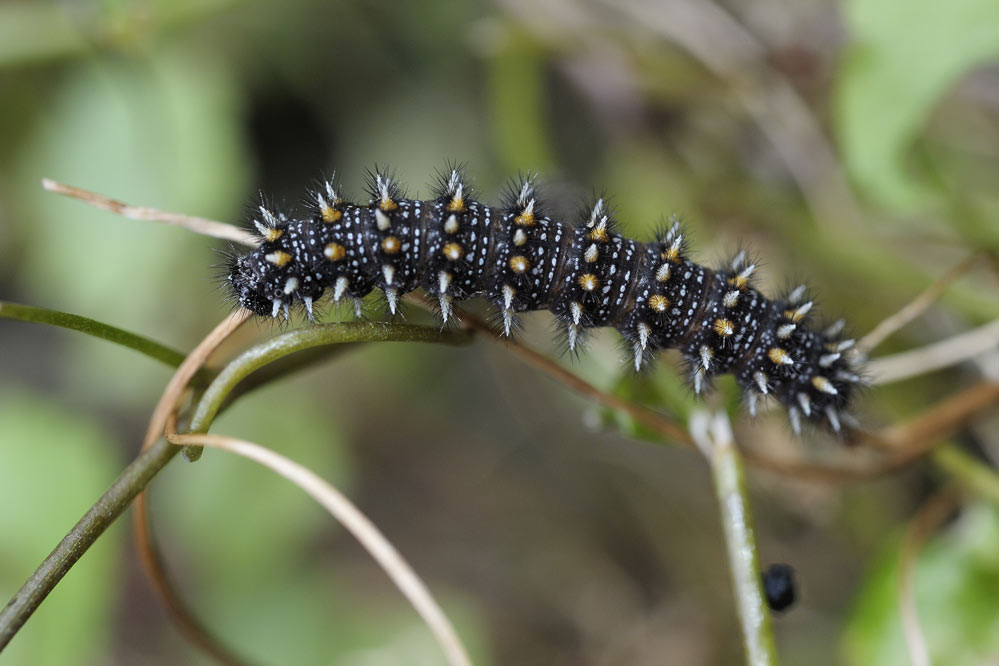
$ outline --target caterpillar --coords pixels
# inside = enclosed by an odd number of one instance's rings
[[[401,296],[420,287],[437,300],[444,323],[452,319],[455,302],[483,296],[500,310],[503,335],[510,336],[520,312],[549,310],[565,328],[569,350],[575,350],[588,328],[614,327],[633,351],[636,372],[659,350],[678,348],[687,362],[694,392],[703,394],[713,376],[731,372],[743,390],[750,413],[756,414],[757,400],[770,395],[786,407],[793,431],[800,434],[803,421],[822,424],[839,434],[851,429],[857,422],[845,411],[861,378],[850,350],[855,340],[842,338],[842,319],[820,332],[808,327],[813,304],[802,285],[777,298],[768,298],[752,286],[757,266],[742,252],[715,271],[689,259],[684,230],[675,218],[653,242],[643,243],[620,236],[605,200],[598,198],[575,225],[547,217],[531,175],[514,182],[498,208],[476,201],[460,167],[449,167],[441,172],[431,200],[408,199],[390,172],[376,167],[369,175],[367,204],[345,201],[337,178],[329,179],[310,195],[310,215],[296,219],[261,207],[253,223],[260,236],[259,248],[229,259],[225,277],[238,304],[257,314],[288,317],[291,306],[302,307],[311,321],[316,301],[330,288],[334,302],[352,299],[359,318],[362,298],[377,287],[382,290],[390,314],[399,312]]]

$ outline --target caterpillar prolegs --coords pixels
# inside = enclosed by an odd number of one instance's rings
[[[731,372],[744,391],[751,412],[761,396],[771,396],[787,407],[793,429],[800,432],[802,420],[821,422],[840,433],[853,422],[845,410],[860,378],[848,351],[855,341],[841,338],[842,320],[819,332],[808,327],[812,304],[803,285],[776,299],[767,298],[751,285],[757,267],[741,252],[727,265],[713,271],[688,259],[683,229],[675,220],[654,242],[642,243],[619,235],[605,201],[599,199],[577,224],[567,224],[544,215],[532,177],[525,178],[512,187],[501,207],[491,207],[474,200],[460,168],[444,170],[431,200],[408,199],[386,170],[371,172],[367,204],[346,202],[335,178],[311,195],[312,211],[307,217],[291,218],[260,208],[260,218],[252,220],[262,240],[259,248],[230,260],[227,278],[240,305],[258,314],[287,317],[291,306],[303,306],[311,320],[314,303],[330,288],[334,302],[351,298],[360,317],[360,300],[376,287],[383,291],[390,313],[396,314],[401,296],[420,287],[437,300],[445,323],[452,315],[453,303],[482,296],[499,308],[504,334],[509,335],[519,312],[549,310],[565,327],[569,349],[575,349],[587,328],[615,327],[633,349],[636,371],[658,350],[678,348],[688,362],[695,392],[703,392],[712,376]]]

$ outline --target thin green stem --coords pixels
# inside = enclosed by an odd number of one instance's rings
[[[32,574],[20,589],[0,612],[0,653],[55,586],[105,530],[116,519],[147,484],[177,453],[178,449],[164,440],[161,440],[141,453],[119,476],[97,502],[93,505]]]
[[[85,333],[132,349],[172,367],[178,367],[186,356],[180,352],[137,334],[82,316],[38,307],[5,301],[0,301],[0,317],[35,323],[47,324]]]
[[[935,448],[931,454],[931,458],[934,463],[967,489],[974,493],[981,498],[999,505],[999,473],[974,458],[955,444],[949,444]]]
[[[691,434],[708,461],[712,472],[725,539],[728,559],[746,655],[746,663],[750,666],[776,666],[778,662],[770,614],[762,589],[762,579],[755,534],[742,460],[732,434],[730,422],[724,411],[711,416],[705,412],[695,412],[690,419]]]
[[[0,653],[66,573],[180,449],[161,439],[137,456],[40,565],[0,613]],[[197,432],[206,431],[228,395],[239,382],[257,369],[288,355],[309,348],[346,343],[400,341],[463,344],[471,340],[471,335],[464,331],[445,331],[409,325],[359,322],[320,325],[287,332],[252,348],[227,365],[204,392],[193,417],[190,430]]]
[[[278,336],[248,350],[228,364],[208,387],[195,408],[188,429],[191,433],[206,433],[220,408],[237,385],[251,374],[267,365],[296,352],[325,345],[364,342],[406,341],[413,342],[429,342],[449,344],[465,344],[471,341],[472,334],[464,330],[445,331],[419,326],[378,322],[349,322],[343,323],[318,325],[292,331]],[[202,447],[184,447],[186,457],[191,461],[200,458]]]

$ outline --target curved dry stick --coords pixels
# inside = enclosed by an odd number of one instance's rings
[[[982,326],[927,345],[923,347],[876,359],[867,364],[865,369],[873,385],[881,385],[910,378],[952,366],[990,351],[999,350],[999,318]]]
[[[976,252],[969,255],[948,270],[921,293],[895,313],[884,319],[867,334],[858,341],[856,349],[861,353],[867,354],[891,335],[901,329],[923,313],[945,293],[947,289],[952,283],[971,269],[982,255]]]
[[[162,211],[154,208],[135,206],[83,189],[63,184],[47,178],[42,178],[42,187],[49,191],[78,199],[93,206],[106,210],[130,219],[156,221],[185,228],[199,234],[232,241],[255,248],[259,243],[254,235],[233,225],[204,218]]]
[[[423,582],[403,557],[369,519],[345,496],[333,486],[307,468],[261,445],[231,437],[205,434],[179,434],[168,432],[167,439],[173,444],[183,446],[207,446],[224,450],[257,462],[294,483],[321,505],[354,536],[382,568],[426,623],[452,666],[471,666],[471,661],[454,628]]]

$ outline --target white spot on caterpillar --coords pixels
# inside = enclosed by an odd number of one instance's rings
[[[287,296],[292,293],[298,289],[300,283],[298,277],[290,277],[286,282],[284,288],[284,292]]]
[[[374,212],[375,214],[377,228],[381,231],[387,231],[391,226],[391,220],[388,215],[379,208],[376,208]]]
[[[801,419],[799,411],[796,407],[788,407],[788,413],[789,419],[793,432],[800,436],[801,434]]]
[[[386,288],[384,291],[391,315],[395,315],[397,310],[398,296],[398,292],[396,288]]]
[[[703,368],[699,368],[693,373],[694,388],[695,394],[701,394],[704,389],[704,378],[705,374]]]
[[[786,339],[790,338],[797,326],[796,324],[786,324],[779,327],[776,334],[779,339]]]
[[[265,224],[269,227],[274,227],[278,225],[279,221],[277,217],[268,209],[261,205],[258,209],[263,217]]]
[[[837,352],[833,353],[827,354],[822,355],[819,359],[819,365],[824,368],[828,368],[836,361],[841,357],[841,353]]]
[[[334,293],[333,298],[335,302],[339,302],[341,298],[349,286],[349,282],[348,278],[342,276],[337,278],[334,288]]]
[[[824,330],[823,335],[827,338],[835,338],[842,332],[845,327],[845,319],[839,319]]]
[[[827,406],[825,409],[825,413],[828,420],[831,426],[835,432],[839,433],[841,430],[841,425],[839,420],[839,416],[835,409],[831,406]]]
[[[700,348],[699,353],[703,369],[706,370],[710,369],[711,362],[714,355],[713,351],[710,347],[706,345],[702,345]]]
[[[570,308],[572,317],[574,325],[579,325],[583,311],[583,308],[581,304],[577,302],[572,302]]]
[[[286,252],[281,251],[265,254],[265,260],[279,267],[282,267],[291,261],[291,255]]]
[[[445,222],[444,227],[444,231],[449,234],[457,233],[459,229],[459,224],[456,215],[452,213]]]
[[[856,341],[853,339],[849,339],[840,342],[834,345],[834,350],[838,352],[842,352],[848,350],[854,346]]]
[[[394,266],[386,264],[387,265],[383,265],[383,275],[386,285],[392,285],[395,273],[395,269]]]
[[[647,324],[642,322],[637,325],[637,330],[639,338],[639,345],[643,351],[647,348],[649,339],[651,332],[651,327]]]
[[[807,394],[803,392],[799,392],[797,395],[797,399],[800,406],[803,412],[806,417],[811,415],[811,399]]]
[[[590,218],[586,226],[591,228],[595,226],[599,218],[603,217],[604,205],[604,200],[601,198],[597,200],[592,210]]]
[[[451,314],[451,309],[452,297],[448,294],[442,292],[439,298],[442,320],[446,324]]]
[[[814,376],[811,380],[812,385],[818,390],[829,395],[837,395],[838,391],[830,381],[825,376]]]
[[[512,305],[513,299],[516,293],[515,289],[509,285],[504,285],[502,289],[503,296],[504,300],[504,310],[510,310]]]
[[[753,376],[760,393],[764,395],[768,395],[768,382],[767,377],[762,371],[757,371]]]

